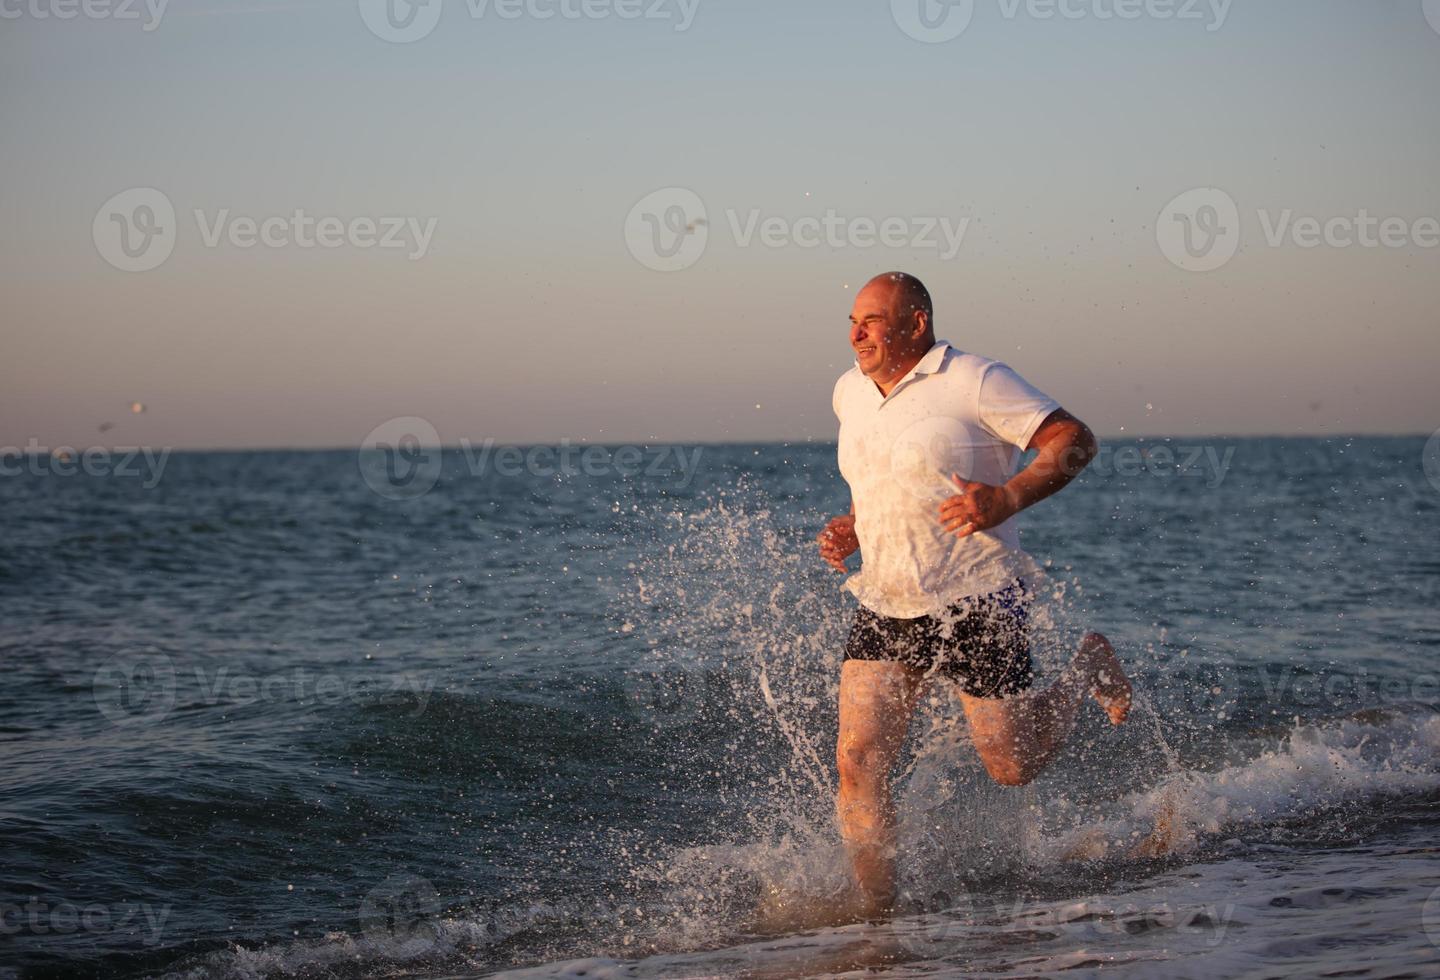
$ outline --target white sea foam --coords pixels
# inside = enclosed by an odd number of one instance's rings
[[[1180,771],[1157,785],[1121,798],[1115,817],[1034,840],[1034,858],[1045,863],[1077,857],[1098,858],[1124,854],[1148,839],[1155,854],[1192,852],[1203,835],[1237,832],[1247,827],[1304,816],[1318,809],[1356,803],[1371,797],[1430,791],[1439,787],[1440,715],[1419,717],[1393,716],[1376,724],[1350,720],[1318,725],[1301,725],[1271,746],[1256,740],[1256,754],[1247,761],[1210,771]]]

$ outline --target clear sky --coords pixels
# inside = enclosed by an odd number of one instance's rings
[[[6,233],[0,240],[0,445],[353,446],[388,417],[426,417],[446,441],[832,439],[831,384],[850,364],[846,318],[857,285],[891,267],[920,275],[937,298],[937,333],[962,348],[1006,360],[1103,434],[1432,432],[1440,422],[1440,248],[1428,245],[1440,204],[1440,2],[1330,0],[979,0],[947,6],[908,0],[500,0],[403,1],[175,0],[162,10],[126,1],[0,0],[0,206]],[[125,271],[119,234],[134,251],[152,240],[171,250],[153,269]],[[359,220],[401,219],[396,248],[373,247]],[[175,217],[135,209],[154,198],[112,197],[135,187],[160,191]],[[326,247],[293,214],[337,219]],[[1181,216],[1169,204],[1196,187],[1209,190]],[[272,245],[241,246],[268,217]],[[1395,218],[1384,245],[1365,219]],[[1170,260],[1186,229],[1196,249]],[[943,227],[964,235],[948,257]],[[407,44],[380,35],[424,30]]]

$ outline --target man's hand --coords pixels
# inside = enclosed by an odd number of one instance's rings
[[[1016,514],[1020,509],[1011,491],[1007,488],[966,480],[957,475],[952,475],[952,479],[962,492],[945,500],[939,507],[940,521],[947,531],[961,538],[995,527]]]
[[[859,548],[859,542],[855,532],[855,514],[834,517],[828,523],[825,530],[818,535],[819,550],[822,558],[833,567],[842,572],[848,572],[844,560]]]
[[[994,527],[1030,506],[1060,490],[1078,475],[1098,452],[1098,443],[1089,427],[1063,409],[1056,409],[1044,421],[1032,437],[1027,448],[1038,453],[1032,463],[1001,487],[965,480],[957,475],[952,477],[962,494],[947,499],[939,508],[940,521],[947,531],[961,538]]]

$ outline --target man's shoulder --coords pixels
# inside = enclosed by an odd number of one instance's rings
[[[985,356],[961,350],[952,346],[946,350],[943,358],[930,374],[936,390],[959,391],[978,391],[986,375],[1001,362]]]
[[[1002,360],[951,348],[947,353],[942,366],[936,373],[952,382],[977,391],[993,388],[1003,390],[1017,386],[1030,386],[1029,382],[1009,363]]]
[[[978,375],[983,373],[993,366],[1003,362],[975,353],[966,351],[950,346],[945,352],[941,370],[947,372],[966,372]]]

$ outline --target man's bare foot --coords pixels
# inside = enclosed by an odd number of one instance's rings
[[[1156,813],[1154,831],[1134,847],[1131,852],[1132,856],[1143,857],[1161,857],[1174,852],[1178,825],[1175,819],[1175,805],[1173,799],[1166,799]]]
[[[1080,652],[1085,657],[1092,685],[1091,692],[1097,703],[1104,709],[1113,725],[1118,726],[1125,721],[1132,703],[1132,688],[1107,638],[1101,634],[1092,632],[1082,639]]]
[[[860,889],[853,888],[840,895],[809,895],[789,889],[781,885],[768,885],[762,892],[751,928],[763,935],[786,935],[814,929],[841,926],[888,916],[890,903],[876,899]]]

